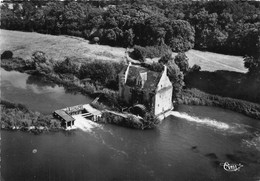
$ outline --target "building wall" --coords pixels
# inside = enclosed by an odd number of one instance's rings
[[[154,114],[156,115],[160,115],[158,114],[164,113],[164,112],[169,110],[172,109],[172,87],[169,87],[165,89],[156,93],[154,103]]]
[[[130,87],[125,85],[122,89],[123,95],[123,100],[127,102],[128,104],[130,102],[131,96]]]
[[[123,98],[123,90],[125,82],[123,81],[125,81],[124,78],[124,74],[121,72],[118,77],[119,81],[118,79],[119,85],[119,92],[120,98],[124,99]]]
[[[157,115],[158,115],[168,110],[172,109],[172,93],[173,89],[172,84],[169,79],[167,75],[167,69],[165,69],[157,86],[156,93],[154,101],[154,114]]]

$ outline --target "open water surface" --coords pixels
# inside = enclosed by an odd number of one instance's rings
[[[90,122],[86,122],[88,129],[65,132],[51,132],[38,135],[19,131],[1,131],[1,174],[2,180],[10,181],[15,180],[19,181],[42,180],[60,181],[73,180],[182,180],[227,180],[256,181],[260,180],[260,121],[245,116],[234,112],[214,107],[192,106],[179,106],[177,110],[173,111],[171,116],[166,119],[156,129],[143,131],[125,128],[114,125],[106,125]],[[40,79],[16,72],[6,72],[1,69],[1,98],[26,105],[31,109],[46,113],[50,113],[55,109],[78,104],[89,103],[91,99],[81,95],[76,95],[66,92],[64,88],[44,82]],[[238,172],[226,172],[221,164],[225,162],[243,164]]]

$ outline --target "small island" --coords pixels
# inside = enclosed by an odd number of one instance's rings
[[[41,130],[60,129],[71,130],[76,121],[84,118],[101,123],[110,123],[133,128],[142,129],[149,129],[154,128],[165,118],[170,114],[174,103],[183,104],[218,106],[240,112],[254,118],[259,118],[260,105],[240,100],[207,94],[196,90],[182,89],[183,85],[183,74],[172,57],[167,54],[161,57],[157,63],[142,63],[128,56],[131,52],[127,49],[125,55],[125,61],[118,63],[105,63],[102,61],[89,62],[80,65],[67,58],[63,61],[59,62],[54,62],[46,56],[44,52],[37,51],[32,56],[32,60],[25,60],[13,57],[1,60],[1,66],[7,70],[15,70],[38,76],[44,77],[48,81],[50,81],[80,93],[91,96],[94,100],[91,104],[81,105],[54,110],[54,115],[42,116],[38,113],[33,113],[23,107],[12,104],[11,108],[16,108],[14,112],[21,111],[28,115],[36,114],[38,118],[36,122],[30,121],[24,121],[12,123],[2,116],[2,120],[7,123],[2,124],[2,128],[9,129],[35,130],[39,131]],[[193,67],[186,74],[187,79],[197,75],[199,70]],[[5,100],[1,102],[2,108],[5,112],[10,108]],[[111,71],[107,71],[107,67],[110,67]],[[183,54],[176,58],[182,58]],[[106,74],[105,80],[102,74]],[[96,115],[92,112],[99,112]],[[81,116],[72,116],[76,114]],[[87,106],[89,109],[83,108]]]

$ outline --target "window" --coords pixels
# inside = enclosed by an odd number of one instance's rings
[[[140,80],[138,80],[138,85],[142,85],[142,81]]]

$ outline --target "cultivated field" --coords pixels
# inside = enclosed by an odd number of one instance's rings
[[[71,57],[84,58],[98,59],[114,61],[119,61],[124,59],[125,52],[125,48],[118,48],[102,45],[89,44],[89,41],[85,40],[81,38],[65,36],[59,36],[47,35],[36,33],[23,32],[15,31],[4,30],[0,30],[0,53],[6,50],[9,50],[13,51],[15,57],[20,57],[28,60],[34,51],[39,50],[44,52],[51,58],[57,60],[61,60],[67,56]],[[227,70],[241,72],[247,72],[243,65],[243,58],[238,56],[231,56],[213,53],[209,52],[204,52],[195,50],[191,50],[185,53],[189,58],[190,66],[197,64],[201,66],[202,70],[214,71],[217,70]]]

